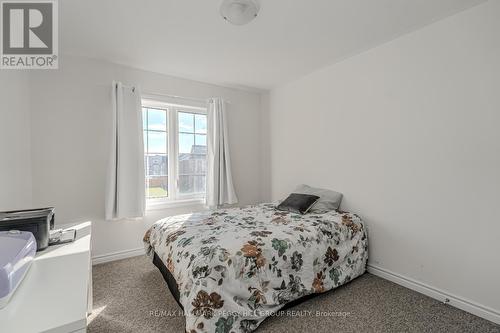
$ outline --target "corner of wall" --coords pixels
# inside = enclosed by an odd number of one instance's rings
[[[270,92],[267,91],[260,94],[260,124],[261,122],[260,131],[261,131],[260,135],[261,161],[260,166],[261,182],[260,186],[261,190],[261,200],[268,203],[271,199],[271,194],[272,190],[271,185],[271,150],[270,133],[271,129],[270,122]]]

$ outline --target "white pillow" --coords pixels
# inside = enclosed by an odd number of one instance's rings
[[[326,189],[316,188],[304,184],[300,184],[295,190],[294,193],[309,194],[319,196],[320,198],[309,211],[311,213],[325,213],[329,211],[338,209],[341,203],[343,195],[341,193]]]

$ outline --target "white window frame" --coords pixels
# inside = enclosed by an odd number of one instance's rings
[[[164,98],[156,96],[144,96],[143,94],[142,99],[141,108],[151,108],[165,110],[167,114],[167,140],[168,144],[167,148],[168,162],[168,197],[164,198],[147,198],[147,209],[151,210],[167,208],[175,206],[184,206],[196,204],[205,204],[206,193],[188,194],[184,194],[178,193],[178,187],[179,177],[178,173],[179,161],[179,137],[178,112],[184,112],[207,115],[207,108],[200,103],[186,103],[183,101],[177,101],[170,98]]]

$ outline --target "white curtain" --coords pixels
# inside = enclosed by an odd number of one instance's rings
[[[110,130],[111,138],[111,146],[107,178],[106,191],[105,216],[106,220],[143,217],[145,209],[145,185],[144,152],[142,125],[142,113],[140,92],[138,88],[128,87],[119,82],[112,82],[112,121]]]
[[[231,172],[231,167],[229,150],[227,124],[226,123],[226,112],[224,99],[218,98],[213,98],[208,100],[208,152],[207,189],[206,202],[207,206],[214,208],[226,204],[233,204],[239,202],[234,189]]]

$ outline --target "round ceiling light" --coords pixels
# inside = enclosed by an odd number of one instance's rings
[[[221,5],[220,12],[223,18],[227,21],[235,25],[243,25],[248,23],[256,17],[260,9],[258,4],[256,0],[224,0]]]

